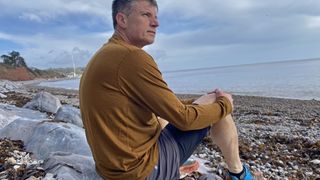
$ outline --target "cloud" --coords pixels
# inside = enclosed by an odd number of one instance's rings
[[[176,69],[215,66],[252,63],[271,61],[313,58],[320,57],[320,53],[315,50],[319,48],[320,36],[320,30],[316,31],[319,23],[317,16],[312,16],[309,14],[314,14],[316,8],[307,3],[301,7],[302,3],[294,3],[287,1],[262,3],[255,1],[249,1],[245,6],[228,4],[229,0],[221,6],[213,6],[214,2],[210,2],[212,6],[202,9],[198,7],[202,2],[193,1],[189,7],[181,6],[174,7],[176,2],[166,1],[172,9],[163,11],[171,11],[170,15],[161,25],[165,27],[159,27],[165,29],[159,33],[155,44],[149,47],[150,50],[160,50],[165,52],[166,56],[159,61],[159,65],[165,69]],[[197,26],[189,29],[188,27],[189,23]],[[210,7],[212,11],[204,11],[209,8]],[[163,16],[168,12],[162,12]],[[208,5],[206,0],[203,4]],[[166,26],[170,27],[168,32]],[[190,7],[195,7],[193,11]]]
[[[34,21],[39,23],[43,22],[43,19],[39,16],[35,14],[29,13],[24,13],[20,16],[18,17],[24,20]]]
[[[104,43],[108,40],[106,39],[111,36],[112,32],[100,33],[93,33],[86,35],[80,35],[76,34],[67,38],[62,36],[63,37],[52,37],[42,34],[36,34],[32,36],[19,36],[0,32],[0,39],[9,40],[18,44],[22,44],[25,48],[21,49],[20,51],[23,57],[25,57],[27,64],[31,66],[40,68],[53,67],[66,67],[70,62],[70,57],[73,52],[80,66],[85,66],[88,61],[90,56]]]
[[[312,29],[320,30],[320,16],[314,16],[312,17],[308,17],[306,21],[308,27]]]
[[[95,15],[100,16],[105,16],[107,12],[112,12],[105,7],[109,6],[110,2],[106,2],[102,0],[89,1],[83,0],[72,0],[68,1],[60,0],[49,0],[45,1],[33,0],[26,1],[14,0],[0,0],[0,4],[3,9],[1,15],[11,14],[16,14],[20,12],[24,13],[27,12],[32,12],[40,15],[41,16],[50,14],[51,17],[55,17],[59,15],[74,13],[83,13]]]
[[[87,63],[89,59],[92,55],[92,53],[87,50],[84,50],[77,47],[74,47],[71,51],[63,50],[50,50],[49,52],[45,52],[40,56],[35,58],[39,59],[37,60],[42,62],[37,64],[43,67],[73,67],[73,63],[77,67],[84,67]]]
[[[222,1],[214,0],[204,0],[200,1],[188,0],[180,1],[162,0],[158,1],[160,25],[155,43],[145,48],[156,60],[160,66],[171,69],[226,65],[231,64],[243,64],[253,62],[259,62],[271,60],[277,60],[320,57],[319,47],[320,35],[320,1],[309,0],[303,1],[281,0],[283,1],[229,0]],[[1,28],[0,39],[20,45],[18,49],[27,57],[27,62],[33,66],[46,67],[51,67],[70,64],[70,54],[75,47],[79,48],[80,64],[85,64],[86,59],[91,55],[110,37],[113,32],[111,14],[111,1],[97,0],[93,1],[79,0],[49,0],[45,1],[35,0],[24,1],[14,0],[0,0],[2,11],[0,15]],[[49,56],[48,52],[55,52]],[[0,52],[9,50],[0,50]]]

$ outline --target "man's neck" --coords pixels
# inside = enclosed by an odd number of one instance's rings
[[[139,48],[143,48],[138,46],[137,46],[132,43],[131,42],[128,37],[127,37],[125,33],[118,29],[116,29],[114,33],[114,36],[116,36],[120,38],[125,42],[128,44],[135,46]]]

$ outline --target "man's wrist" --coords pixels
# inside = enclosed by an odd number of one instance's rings
[[[219,100],[223,102],[225,106],[226,110],[227,108],[227,112],[228,114],[232,113],[233,109],[232,105],[230,101],[227,97],[221,96],[217,98],[217,101],[219,101]]]

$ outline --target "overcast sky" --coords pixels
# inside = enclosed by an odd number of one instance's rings
[[[176,0],[158,0],[160,25],[155,43],[144,48],[148,52],[153,55],[161,70],[171,70],[221,66],[276,61],[316,58],[320,58],[320,0],[270,0],[266,1],[258,0]],[[72,67],[72,55],[77,66],[84,66],[96,50],[109,39],[113,32],[111,13],[111,0],[0,0],[0,54],[6,54],[13,50],[19,51],[29,65],[37,68],[64,67]]]

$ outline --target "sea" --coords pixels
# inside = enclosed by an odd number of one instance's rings
[[[302,60],[252,64],[229,66],[208,68],[190,69],[171,71],[163,71],[163,77],[172,91],[178,94],[202,94],[213,91],[217,88],[236,95],[242,95],[257,96],[272,97],[296,99],[311,100],[311,99],[320,100],[320,59],[310,59],[308,60]],[[50,81],[42,82],[38,85],[43,86],[72,89],[78,89],[80,80],[79,78],[77,79],[73,79],[57,81]]]

